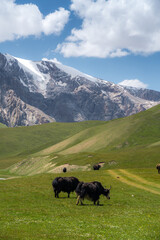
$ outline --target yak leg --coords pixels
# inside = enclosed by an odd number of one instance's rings
[[[79,196],[78,195],[76,205],[80,204],[79,203],[80,200],[81,204],[82,205],[83,205],[82,198]]]
[[[68,199],[70,196],[70,192],[68,192]]]
[[[99,200],[95,200],[94,203],[95,206],[96,204],[96,202],[98,206],[99,204]]]
[[[80,199],[81,205],[83,205],[82,199]]]
[[[57,197],[57,192],[54,188],[55,198]]]
[[[78,205],[79,204],[80,196],[78,196],[77,199],[76,205]]]
[[[158,173],[160,174],[160,169],[158,169]]]
[[[77,199],[76,205],[80,204],[79,203],[80,196],[78,196]]]
[[[59,198],[59,195],[57,195],[61,192],[59,191],[55,189],[54,188],[55,198],[57,198],[55,197]]]

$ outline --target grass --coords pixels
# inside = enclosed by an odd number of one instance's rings
[[[143,168],[153,168],[157,163],[159,158],[160,150],[159,146],[160,142],[160,105],[143,112],[127,117],[106,122],[96,121],[91,121],[76,123],[56,123],[46,124],[39,126],[26,127],[8,128],[0,129],[0,167],[1,171],[5,169],[12,174],[23,175],[33,175],[37,173],[50,172],[56,167],[67,163],[71,165],[84,166],[90,163],[90,169],[94,163],[103,161],[105,164],[103,169],[126,168],[136,167]]]
[[[72,239],[81,240],[138,240],[160,240],[160,235],[159,231],[160,213],[159,203],[160,193],[160,176],[155,168],[158,161],[159,163],[160,147],[160,105],[146,111],[129,117],[106,122],[92,121],[77,123],[57,123],[45,124],[40,126],[9,128],[0,128],[0,178],[5,178],[9,180],[0,180],[0,240],[47,240],[52,239],[59,240],[68,240]],[[76,202],[75,193],[71,194],[71,198],[69,200],[66,193],[61,193],[59,199],[55,199],[51,184],[53,179],[58,175],[67,176],[74,176],[86,182],[96,180],[101,182],[108,187],[112,184],[111,194],[111,198],[108,202],[103,195],[100,200],[101,206],[94,206],[91,202],[85,201],[85,206],[76,206]],[[77,165],[73,172],[61,173],[60,174],[50,173],[57,167],[67,163],[73,165]],[[88,164],[88,170],[92,170],[92,165],[98,162],[104,162],[104,167],[97,171],[83,171],[79,168]]]
[[[111,195],[111,199],[107,200],[103,195],[100,200],[101,206],[95,206],[90,202],[85,199],[85,206],[75,206],[76,201],[75,194],[72,194],[69,200],[66,193],[60,193],[60,198],[55,200],[52,188],[51,183],[54,178],[58,174],[46,174],[29,177],[25,177],[4,181],[0,181],[0,197],[1,201],[0,208],[0,224],[1,228],[0,235],[0,239],[7,240],[24,239],[22,240],[55,239],[55,240],[62,239],[74,239],[81,240],[86,239],[91,240],[108,240],[112,239],[116,240],[125,239],[135,240],[139,239],[144,240],[157,240],[160,238],[159,227],[160,215],[159,200],[159,195],[150,192],[121,182],[119,178],[112,177],[108,170],[102,170],[98,172],[93,171],[87,172],[76,172],[73,174],[81,180],[87,181],[98,180],[108,187],[112,184]],[[159,179],[160,177],[154,169],[127,169],[128,173],[133,174],[145,180],[159,185]],[[152,190],[156,188],[156,191],[160,193],[160,188],[148,184],[147,187]],[[143,188],[144,183],[134,179],[134,182],[140,184]],[[121,176],[128,179],[126,175],[121,172]],[[119,174],[120,170],[113,170],[116,172]],[[64,174],[69,176],[70,174]]]
[[[104,122],[96,121],[88,121],[90,122],[70,123],[52,123],[28,127],[24,127],[8,128],[0,129],[0,169],[3,169],[23,159],[29,155],[40,151],[52,145],[62,141],[79,132],[85,129],[98,125],[104,124]]]

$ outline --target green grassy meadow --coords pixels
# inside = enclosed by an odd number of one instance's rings
[[[146,181],[145,183],[129,177],[122,173],[120,174],[119,170],[113,170],[117,177],[113,178],[108,170],[81,172],[74,172],[74,176],[78,177],[81,180],[87,181],[98,180],[108,187],[112,185],[110,200],[107,200],[103,195],[100,199],[100,206],[94,206],[92,202],[85,200],[85,205],[76,205],[76,198],[73,192],[68,199],[66,193],[60,193],[60,199],[55,199],[51,185],[52,181],[58,174],[45,174],[8,180],[4,181],[0,181],[0,197],[1,201],[0,208],[0,224],[1,228],[0,235],[0,239],[7,240],[24,239],[22,240],[55,239],[71,239],[106,240],[110,239],[119,240],[126,239],[135,240],[139,239],[144,240],[160,239],[159,225],[160,219],[160,210],[159,206],[160,192],[160,176],[152,169],[129,169],[128,172],[137,176]],[[122,176],[128,181],[140,185],[141,188],[129,185],[120,181]],[[70,173],[66,173],[65,175],[70,176]],[[146,187],[149,190],[142,190]],[[153,183],[153,186],[147,183]],[[154,191],[155,193],[149,191]]]
[[[0,125],[0,177],[7,180],[0,180],[0,240],[30,240],[57,239],[111,240],[160,240],[159,224],[160,220],[160,210],[159,206],[160,198],[160,174],[157,173],[156,164],[160,162],[160,105],[146,111],[127,117],[106,122],[102,121],[91,121],[76,123],[51,123],[38,126],[26,127],[7,128],[3,125]],[[93,203],[86,200],[84,206],[76,206],[76,197],[74,192],[68,200],[66,193],[60,193],[60,199],[54,198],[53,190],[51,184],[53,179],[58,176],[74,176],[79,178],[79,180],[87,182],[96,180],[101,182],[106,187],[112,186],[110,200],[108,200],[102,195],[100,199],[101,206],[94,206]],[[99,162],[104,162],[99,171],[92,171],[92,165]],[[63,166],[67,166],[67,173],[62,173]]]
[[[91,122],[71,123],[52,123],[46,124],[27,127],[22,127],[8,128],[0,129],[0,169],[3,169],[13,164],[22,160],[30,155],[40,151],[46,148],[64,140],[77,133],[87,128],[94,127],[95,125],[99,125],[104,124],[104,122],[90,121]]]

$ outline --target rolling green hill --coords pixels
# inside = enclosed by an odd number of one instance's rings
[[[1,123],[0,124],[0,128],[7,128],[7,126]]]
[[[77,169],[84,170],[90,169],[93,164],[97,162],[104,162],[103,169],[145,167],[155,167],[155,164],[159,161],[160,149],[160,105],[159,105],[146,111],[127,117],[106,122],[96,121],[90,121],[78,123],[54,123],[37,126],[0,129],[0,169],[8,168],[11,173],[21,175],[33,175],[37,173],[48,172],[56,172],[61,171],[62,166],[66,165],[68,169],[73,170]]]
[[[22,127],[10,128],[0,129],[0,169],[7,167],[14,163],[23,159],[29,155],[42,150],[57,143],[62,141],[79,132],[85,129],[99,125],[103,124],[106,122],[90,121],[91,122],[85,121],[87,122],[75,123],[52,123],[27,127]]]

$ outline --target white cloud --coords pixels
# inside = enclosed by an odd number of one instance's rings
[[[42,32],[43,33],[47,35],[52,34],[59,34],[63,29],[69,18],[69,11],[65,10],[64,8],[60,8],[56,11],[44,17],[36,5],[32,4],[26,4],[20,5],[16,4],[14,0],[0,0],[1,7],[0,8],[0,42],[2,42],[8,40],[12,40],[31,35],[39,36]]]
[[[44,33],[47,35],[52,34],[52,33],[59,34],[63,29],[65,25],[68,21],[69,15],[69,11],[68,11],[63,8],[59,8],[59,10],[46,16],[45,18],[42,22],[43,28]]]
[[[160,50],[160,19],[159,14],[160,4],[160,0],[71,0],[72,2],[70,9],[83,20],[82,25],[80,29],[73,28],[71,34],[62,44],[57,45],[57,50],[62,53],[65,57],[76,56],[98,57],[102,58],[109,57],[125,56],[131,53],[145,54],[149,54]]]
[[[117,84],[124,86],[132,87],[141,88],[147,88],[148,86],[148,85],[144,83],[137,79],[132,79],[134,80],[125,80]]]

